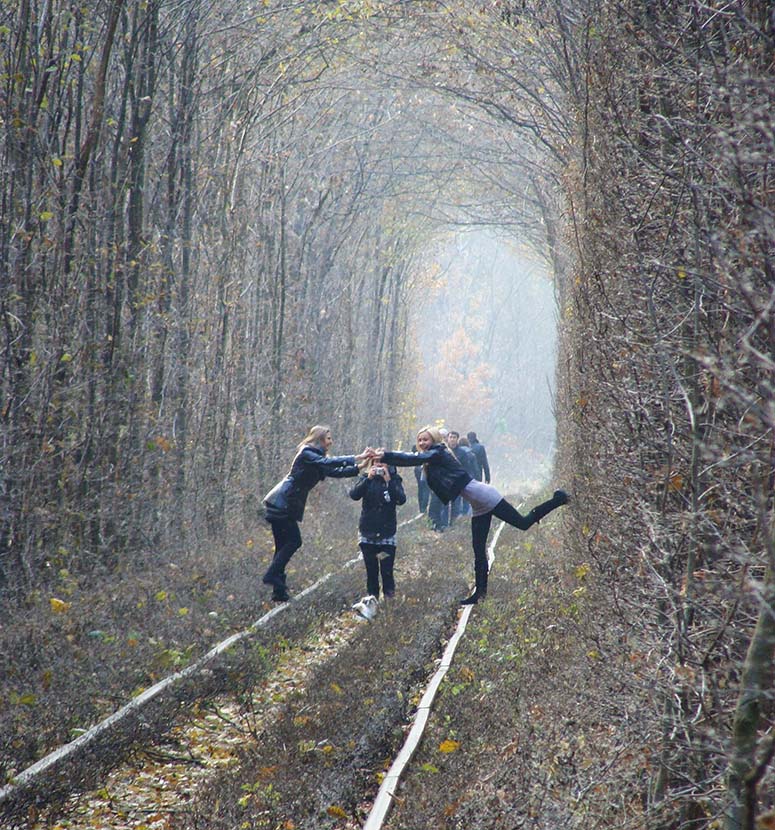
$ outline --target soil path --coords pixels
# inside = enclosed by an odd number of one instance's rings
[[[398,593],[370,623],[356,617],[350,607],[363,591],[363,564],[342,569],[315,590],[295,600],[265,628],[202,676],[199,686],[147,718],[129,737],[117,736],[90,759],[92,765],[67,780],[71,795],[2,825],[19,830],[110,828],[114,830],[326,830],[354,830],[363,827],[385,774],[404,743],[422,695],[454,630],[472,567],[467,524],[439,536],[419,524],[403,529],[397,573]],[[498,542],[488,601],[476,607],[436,699],[424,738],[401,779],[385,830],[584,827],[583,794],[606,781],[613,755],[604,751],[613,733],[586,713],[595,711],[586,698],[605,685],[604,666],[584,642],[585,568],[565,562],[550,521],[524,535],[507,527]],[[294,581],[301,589],[320,576],[301,562]]]
[[[400,747],[412,712],[456,622],[459,597],[466,591],[469,566],[467,526],[439,536],[418,523],[404,530],[397,572],[398,594],[383,604],[372,624],[360,619],[349,608],[362,592],[363,564],[341,569],[323,587],[292,603],[253,642],[240,644],[239,652],[203,676],[172,703],[149,715],[147,724],[133,724],[132,736],[113,735],[111,742],[75,764],[86,764],[82,776],[70,771],[67,785],[79,791],[44,807],[29,806],[8,825],[19,830],[46,828],[133,828],[137,830],[180,827],[312,827],[360,825],[390,761]],[[131,745],[127,758],[107,773],[102,770]],[[229,690],[214,694],[212,690],[225,684]]]

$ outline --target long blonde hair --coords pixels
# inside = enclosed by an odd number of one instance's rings
[[[375,462],[375,458],[368,458],[361,460],[357,465],[361,475],[368,475],[371,467]]]
[[[297,452],[301,451],[305,446],[313,444],[317,446],[321,446],[325,437],[326,433],[330,432],[330,427],[326,425],[314,425],[309,429],[308,433],[297,448]]]
[[[447,446],[440,429],[434,426],[427,426],[418,430],[416,437],[419,438],[419,435],[423,433],[427,433],[431,436],[434,445],[441,444],[450,455],[457,460],[451,449]],[[429,465],[427,462],[422,465],[427,479]]]
[[[443,436],[439,428],[434,426],[426,426],[418,430],[416,438],[423,433],[428,433],[431,437],[434,444],[445,444]]]

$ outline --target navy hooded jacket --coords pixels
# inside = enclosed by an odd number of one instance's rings
[[[389,538],[395,535],[397,529],[396,508],[407,501],[401,477],[394,467],[389,467],[390,479],[387,483],[381,476],[371,477],[361,476],[356,484],[351,489],[349,495],[354,500],[362,500],[362,506],[358,529],[365,537],[374,537]]]

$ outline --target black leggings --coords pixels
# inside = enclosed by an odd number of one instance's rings
[[[298,522],[290,519],[270,521],[275,544],[275,553],[271,564],[263,578],[264,584],[270,584],[278,588],[286,588],[285,568],[293,555],[302,545],[301,533]]]
[[[519,529],[526,530],[531,527],[535,520],[530,514],[522,516],[506,499],[502,499],[490,512],[483,515],[471,517],[472,544],[474,553],[475,573],[479,577],[482,567],[487,573],[487,540],[493,515],[494,516]]]

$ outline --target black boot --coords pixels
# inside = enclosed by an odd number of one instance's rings
[[[570,498],[564,490],[555,490],[552,498],[536,506],[527,514],[527,518],[531,525],[537,523],[543,518],[555,509],[570,502]]]
[[[489,567],[487,562],[485,561],[482,563],[475,562],[475,590],[470,596],[460,601],[460,605],[470,605],[477,604],[479,600],[483,599],[487,596],[488,578]]]
[[[285,581],[285,575],[282,573],[273,573],[271,567],[264,576],[262,582],[266,585],[273,587],[272,600],[276,602],[287,602],[290,598]]]

